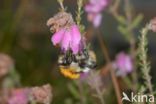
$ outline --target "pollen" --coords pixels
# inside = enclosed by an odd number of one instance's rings
[[[62,68],[61,66],[60,70],[62,74],[66,77],[73,79],[77,79],[81,76],[80,75],[79,73],[75,73],[71,68]]]

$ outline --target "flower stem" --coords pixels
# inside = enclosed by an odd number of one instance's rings
[[[81,20],[83,19],[81,19],[83,12],[82,7],[83,9],[83,0],[78,0],[77,2],[78,8],[77,13],[75,14],[77,14],[76,18],[76,22],[80,29],[81,33],[84,33],[84,29],[85,27],[81,24]]]
[[[64,0],[57,0],[60,5],[61,8],[64,12],[65,9],[63,4]]]
[[[77,3],[78,7],[76,20],[77,21],[77,25],[80,26],[81,21],[82,9],[83,4],[83,0],[78,0]]]
[[[133,86],[134,84],[133,91],[135,91],[136,93],[138,80],[137,77],[138,79],[136,68],[136,48],[135,50],[136,44],[135,45],[136,41],[134,37],[133,29],[129,29],[128,33],[130,34],[128,34],[130,38],[129,42],[130,44],[130,53],[133,61],[134,71],[132,74]],[[133,16],[132,12],[132,8],[131,4],[129,0],[125,0],[125,11],[127,23],[127,28],[130,28],[130,24],[131,24],[133,20],[132,19],[132,14]]]
[[[117,98],[118,104],[122,104],[121,99],[121,95],[120,90],[117,79],[115,75],[114,70],[113,71],[112,67],[111,65],[110,72],[111,76],[115,91]],[[98,32],[97,37],[100,43],[101,49],[102,47],[102,51],[107,63],[111,63],[111,61],[109,55],[108,50],[106,46],[104,41],[103,41],[99,31]]]

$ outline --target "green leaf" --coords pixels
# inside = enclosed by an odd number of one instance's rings
[[[129,34],[127,33],[129,33],[127,28],[123,26],[119,25],[118,28],[119,32],[125,37],[125,39],[129,40]]]
[[[143,19],[143,15],[142,14],[138,14],[140,15],[136,15],[138,16],[135,18],[130,26],[130,29],[136,28],[140,23]]]
[[[126,25],[126,20],[124,16],[116,16],[117,21],[122,24],[125,25]]]

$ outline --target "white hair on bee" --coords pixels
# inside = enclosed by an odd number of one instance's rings
[[[76,71],[76,72],[80,72],[81,70],[81,68],[80,68],[78,63],[74,62],[73,61],[70,65],[70,67]]]
[[[60,55],[58,59],[58,62],[59,64],[64,62],[63,61],[64,56],[62,55]]]
[[[86,73],[90,71],[91,69],[87,67],[86,66],[83,70],[84,73]]]

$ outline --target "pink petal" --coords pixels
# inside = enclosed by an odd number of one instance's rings
[[[74,45],[76,46],[71,46],[71,48],[73,52],[73,54],[77,54],[78,53],[80,48],[79,45]]]
[[[96,4],[98,0],[90,0],[89,2],[92,4]]]
[[[102,7],[98,5],[93,5],[89,4],[85,6],[85,11],[88,12],[97,13],[102,11],[103,7]]]
[[[108,1],[106,0],[90,0],[90,4],[95,5],[100,5],[107,4]]]
[[[100,14],[96,14],[96,16],[94,18],[93,23],[94,27],[99,27],[101,23],[102,19],[102,15]]]
[[[61,30],[57,32],[52,36],[51,40],[54,45],[56,45],[60,43],[62,39],[65,32],[65,29],[61,29]]]
[[[125,73],[127,73],[131,72],[133,68],[132,61],[129,55],[126,54],[122,52],[117,55],[116,64],[119,70],[120,70]]]
[[[125,67],[127,70],[127,72],[131,72],[133,68],[132,67],[132,61],[130,57],[128,56],[127,56],[125,61],[126,61]]]
[[[21,90],[16,90],[12,92],[12,96],[9,98],[8,103],[9,104],[28,104],[28,98],[29,100],[28,95],[29,91],[27,90],[19,89]]]
[[[108,0],[100,0],[99,3],[102,7],[103,6],[104,9],[108,4]]]
[[[81,35],[79,29],[77,25],[73,25],[71,28],[72,40],[71,47],[74,54],[76,54],[79,50],[80,43],[81,39]]]
[[[106,5],[107,7],[108,1],[106,0],[90,0],[90,1],[85,7],[85,11],[88,12],[93,12],[91,13],[95,12],[93,13],[98,13],[105,9]]]
[[[71,29],[72,39],[72,44],[77,44],[75,45],[80,44],[81,38],[81,34],[77,25],[73,25]]]
[[[71,42],[71,30],[66,30],[63,37],[61,44],[61,46],[63,50],[67,51],[70,46]]]

